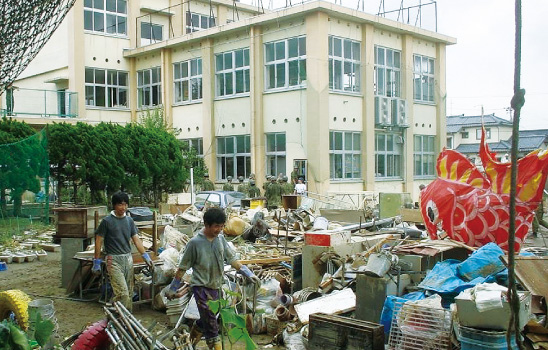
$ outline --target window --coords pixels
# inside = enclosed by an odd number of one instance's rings
[[[418,177],[425,176],[435,176],[435,155],[434,148],[435,136],[421,135],[414,135],[414,175]]]
[[[469,137],[469,133],[470,132],[466,131],[461,133],[461,137],[464,139],[468,139]]]
[[[85,68],[85,91],[86,105],[89,106],[116,108],[128,108],[128,72],[91,68]]]
[[[330,163],[330,177],[333,179],[359,179],[361,176],[361,133],[357,132],[353,132],[331,131],[329,135]]]
[[[453,149],[453,137],[451,136],[452,137],[447,137],[446,142],[448,150],[449,149]]]
[[[217,137],[217,173],[218,179],[226,179],[227,176],[231,176],[234,178],[241,176],[248,177],[251,171],[250,135],[239,135],[239,136]]]
[[[286,133],[266,133],[266,151],[267,169],[266,174],[275,175],[281,173],[286,174]]]
[[[154,67],[156,68],[147,69],[137,72],[137,76],[138,80],[137,84],[138,100],[138,108],[145,107],[156,106],[162,104],[161,95],[161,80],[160,67]]]
[[[482,133],[482,129],[480,128],[478,129],[476,129],[476,138],[477,140],[481,140]],[[491,139],[491,129],[489,128],[485,128],[486,138],[487,139]]]
[[[196,101],[202,99],[202,62],[201,58],[197,58],[186,61],[175,63],[174,66],[174,97],[175,103]]]
[[[298,86],[303,84],[306,80],[306,38],[302,36],[265,44],[265,51],[266,89],[285,88],[292,86]]]
[[[187,11],[186,16],[186,33],[190,33],[210,28],[215,26],[215,17],[202,14],[194,13]]]
[[[343,91],[360,92],[360,43],[356,41],[329,36],[329,86],[331,90],[338,91]]]
[[[182,142],[185,147],[194,149],[195,150],[197,155],[203,157],[203,138],[194,138],[192,139],[183,139]]]
[[[401,97],[401,52],[383,47],[375,46],[375,64],[374,87],[376,96],[395,97]]]
[[[162,41],[163,39],[163,27],[160,25],[148,22],[141,22],[141,45],[147,45]]]
[[[250,91],[250,81],[249,50],[248,48],[217,54],[215,55],[216,77],[216,92],[217,96],[227,96],[245,93]]]
[[[127,0],[84,0],[84,26],[85,30],[125,36],[127,33]]]
[[[424,56],[418,55],[414,55],[414,100],[419,101],[434,102],[434,59]]]
[[[400,133],[376,133],[375,152],[375,170],[377,178],[401,178],[402,160],[402,149],[403,139]]]

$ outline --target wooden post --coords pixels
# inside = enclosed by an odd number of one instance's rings
[[[153,221],[152,240],[152,251],[155,253],[153,254],[157,254],[157,240],[158,232],[157,217],[157,213],[155,210],[153,213]]]

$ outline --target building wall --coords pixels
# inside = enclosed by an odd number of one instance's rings
[[[125,38],[83,32],[83,2],[77,2],[64,32],[55,33],[69,57],[55,64],[68,66],[68,85],[80,93],[81,118],[90,122],[111,121],[123,124],[137,119],[141,113],[137,107],[137,71],[160,66],[162,70],[162,105],[168,125],[180,131],[179,138],[203,138],[204,159],[212,174],[216,174],[216,136],[251,135],[251,163],[260,185],[265,173],[265,133],[280,132],[286,133],[286,172],[290,173],[294,159],[308,159],[308,189],[314,192],[369,190],[383,192],[409,192],[416,197],[419,182],[413,175],[413,135],[437,135],[436,152],[445,144],[445,45],[453,39],[381,18],[349,10],[333,4],[311,3],[258,17],[249,6],[240,5],[240,22],[225,24],[234,18],[232,2],[221,0],[212,3],[193,0],[180,5],[175,1],[142,0],[128,3],[128,34]],[[384,130],[375,125],[374,50],[376,45],[401,51],[401,98],[407,100],[409,127],[402,130],[404,164],[401,179],[382,180],[375,177],[375,134]],[[307,76],[306,84],[294,88],[265,91],[264,43],[305,35]],[[130,107],[126,110],[85,107],[84,75],[85,67],[122,70],[129,72]],[[328,40],[330,35],[360,42],[360,91],[352,93],[329,91]],[[215,54],[239,48],[250,48],[251,92],[235,97],[216,97]],[[329,131],[356,131],[361,133],[361,179],[343,180],[330,179]],[[174,103],[173,64],[194,58],[202,58],[202,99],[188,103]],[[413,98],[413,54],[418,54],[434,58],[436,63],[436,103],[414,103]],[[172,27],[175,37],[167,41],[136,49],[140,44],[140,21],[149,17],[138,17],[170,6],[169,10],[150,15],[151,21],[163,25],[164,39]],[[213,12],[218,26],[206,32],[186,33],[186,14],[188,10],[208,16]],[[35,70],[41,79],[46,78],[45,69],[37,61]],[[314,6],[327,6],[317,10],[302,10]]]

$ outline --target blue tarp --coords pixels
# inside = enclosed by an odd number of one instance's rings
[[[457,274],[463,279],[467,281],[471,281],[479,277],[487,277],[498,273],[506,269],[505,265],[502,262],[499,257],[505,254],[503,250],[495,243],[490,243],[483,246],[479,249],[471,254],[468,258],[457,266]]]
[[[384,325],[384,331],[386,339],[388,339],[390,331],[394,308],[394,304],[399,301],[412,301],[421,300],[426,298],[424,291],[419,291],[411,293],[398,297],[393,295],[387,296],[383,308],[381,315],[380,324]]]

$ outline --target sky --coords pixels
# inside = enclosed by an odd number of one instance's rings
[[[493,113],[499,117],[510,120],[511,115],[508,111],[513,94],[515,31],[515,0],[437,0],[437,32],[457,38],[457,44],[447,47],[447,73],[446,77],[447,103],[447,115],[480,115]],[[521,87],[526,90],[525,104],[521,112],[520,129],[548,129],[548,106],[543,103],[548,100],[548,0],[522,0],[522,62]],[[401,6],[402,0],[364,0],[363,7],[365,12],[376,14],[383,3],[385,11],[396,10]],[[421,25],[424,29],[435,30],[435,6],[423,6]],[[283,6],[287,1],[297,5],[300,0],[262,0],[264,5],[272,4],[276,7]],[[357,0],[325,0],[338,3],[351,8],[357,8]],[[433,0],[404,0],[403,7],[411,7],[420,3],[425,4]],[[416,13],[410,12],[410,19],[417,18]]]

